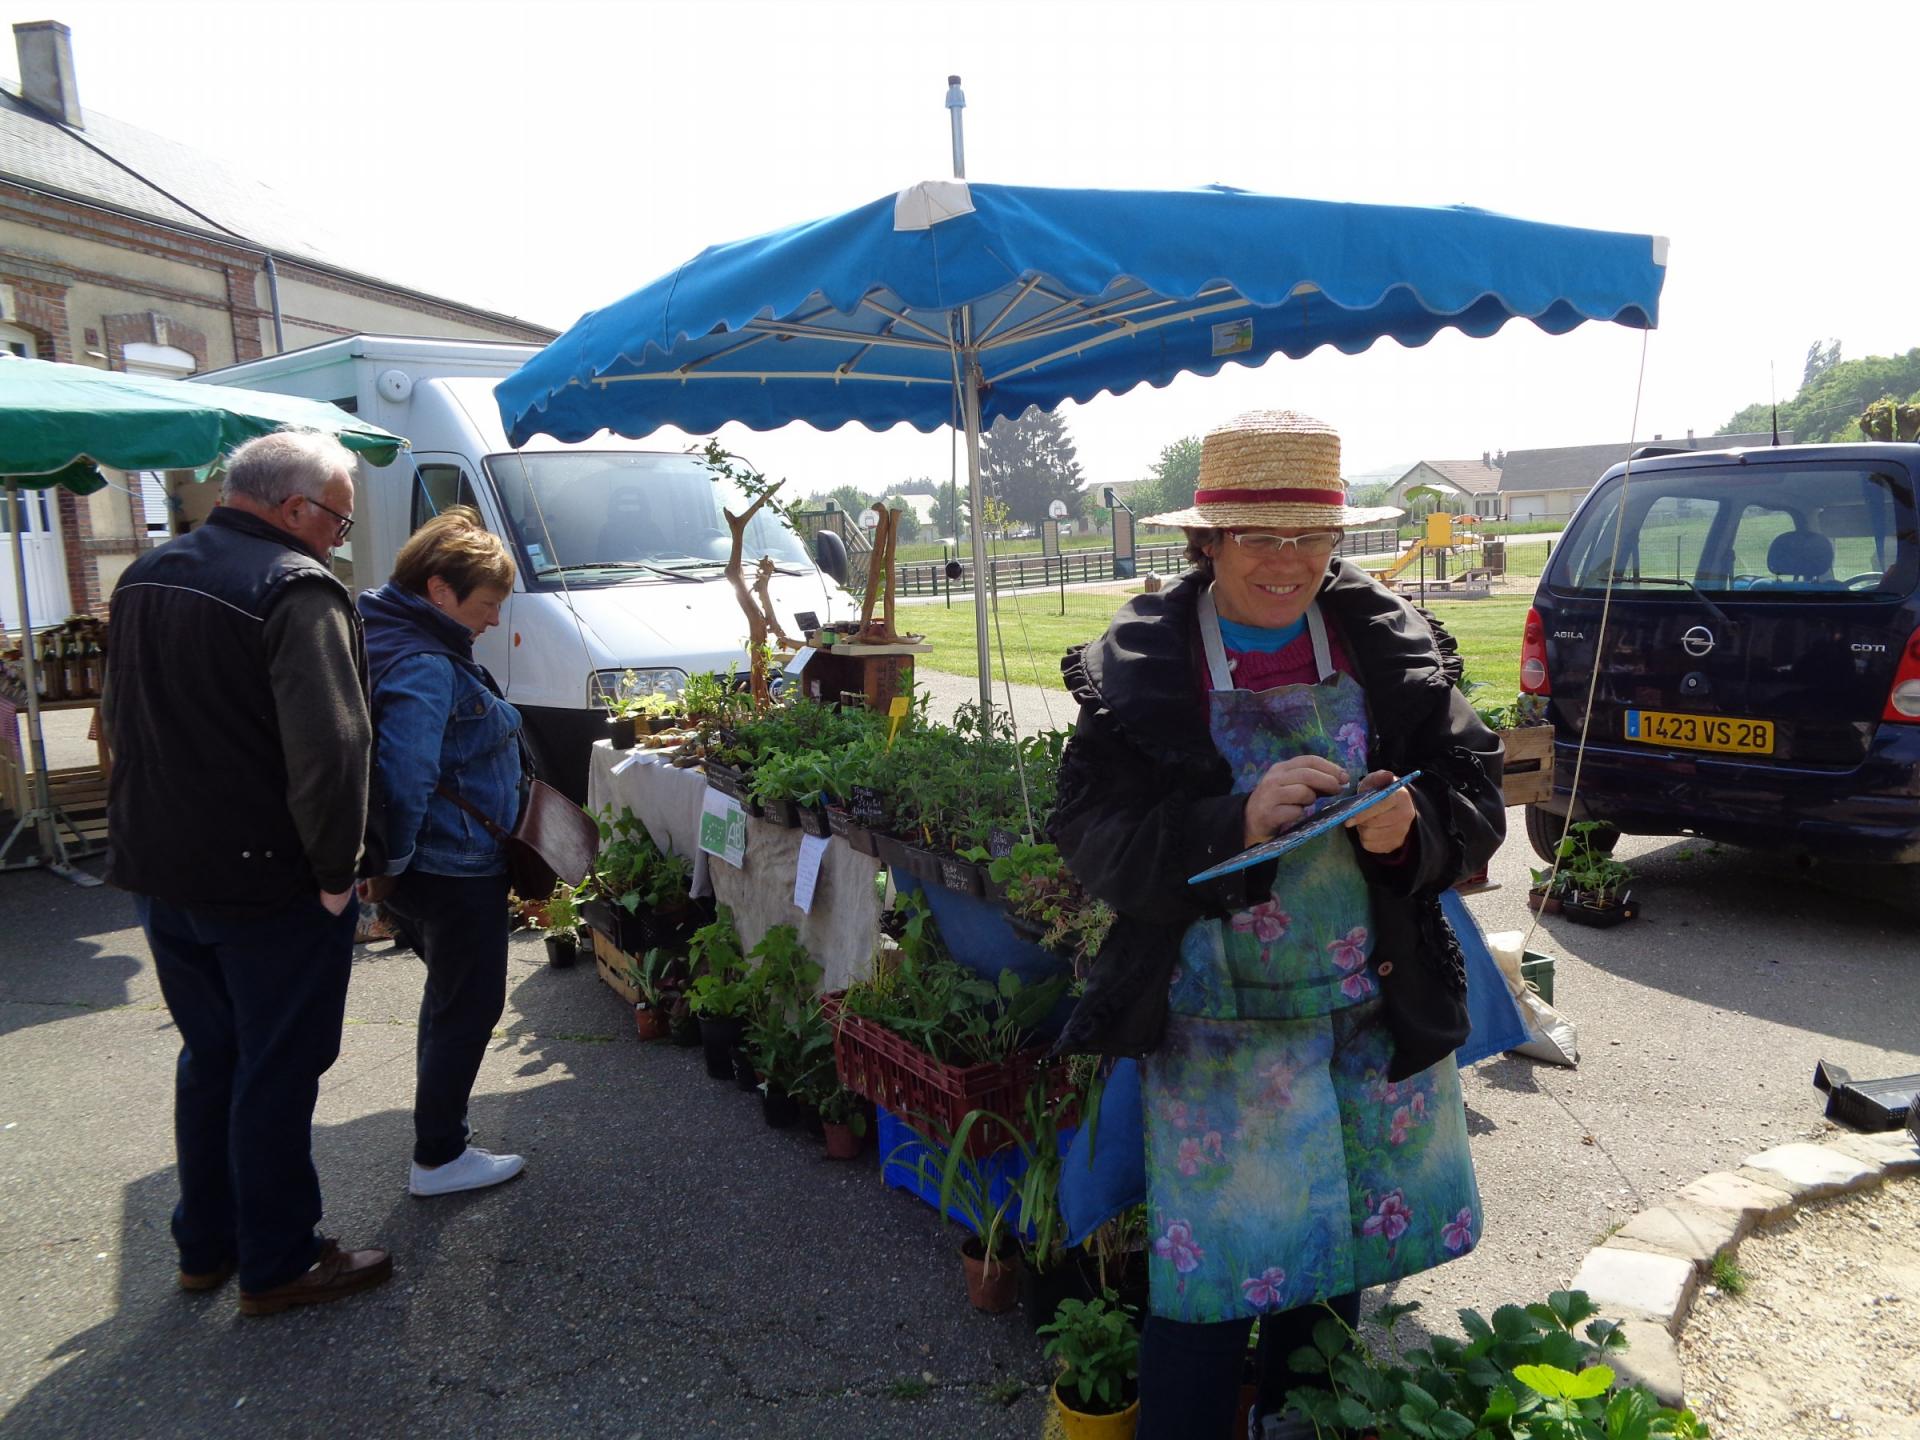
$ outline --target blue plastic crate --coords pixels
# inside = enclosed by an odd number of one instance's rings
[[[876,1133],[883,1185],[910,1193],[932,1208],[939,1209],[939,1175],[945,1164],[945,1152],[922,1141],[908,1123],[885,1108],[876,1106]],[[1011,1147],[975,1162],[989,1177],[990,1201],[997,1206],[1027,1169],[1026,1157],[1017,1147]],[[948,1209],[946,1216],[973,1231],[972,1221],[955,1209]],[[1069,1129],[1060,1132],[1060,1151],[1064,1156],[1076,1131]],[[920,1155],[931,1155],[925,1179],[914,1169]],[[1018,1221],[1017,1209],[1008,1215],[1010,1225]]]

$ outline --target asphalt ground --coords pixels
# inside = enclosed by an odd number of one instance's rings
[[[474,1093],[477,1143],[529,1156],[526,1175],[497,1191],[420,1202],[405,1195],[413,1046],[421,973],[414,958],[363,950],[354,968],[341,1058],[324,1079],[313,1139],[333,1234],[394,1249],[397,1275],[387,1287],[334,1305],[242,1320],[232,1291],[184,1296],[174,1284],[170,1102],[175,1037],[127,896],[26,872],[0,876],[0,1437],[674,1435],[1034,1437],[1041,1429],[1047,1368],[1022,1316],[979,1316],[966,1307],[951,1231],[911,1197],[882,1188],[874,1159],[835,1165],[803,1134],[767,1130],[751,1097],[704,1077],[698,1052],[638,1044],[624,1008],[587,965],[554,971],[531,936],[514,942],[507,1009]],[[1484,1243],[1465,1259],[1368,1296],[1423,1302],[1419,1322],[1451,1331],[1455,1308],[1532,1300],[1567,1282],[1587,1248],[1636,1210],[1761,1148],[1823,1131],[1812,1066],[1824,1056],[1867,1078],[1920,1071],[1920,876],[1805,873],[1742,852],[1691,842],[1625,840],[1644,918],[1607,932],[1547,919],[1531,944],[1557,957],[1557,1002],[1579,1024],[1583,1062],[1577,1072],[1504,1057],[1469,1069],[1464,1086],[1487,1222]],[[1493,889],[1468,901],[1485,929],[1524,928],[1527,850],[1517,836],[1496,857]]]

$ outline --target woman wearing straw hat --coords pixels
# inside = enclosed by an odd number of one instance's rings
[[[1165,592],[1130,600],[1100,640],[1071,652],[1062,667],[1083,710],[1062,762],[1052,833],[1082,884],[1120,914],[1058,1048],[1141,1057],[1152,1300],[1140,1354],[1141,1438],[1224,1434],[1234,1411],[1251,1321],[1260,1317],[1261,1413],[1279,1415],[1287,1388],[1314,1383],[1285,1364],[1327,1307],[1357,1324],[1359,1291],[1464,1255],[1480,1237],[1480,1211],[1453,1051],[1467,1033],[1464,966],[1438,906],[1441,891],[1484,866],[1504,835],[1499,744],[1455,689],[1428,624],[1398,597],[1333,555],[1344,526],[1398,514],[1346,505],[1336,433],[1320,422],[1286,411],[1246,414],[1205,438],[1194,506],[1146,521],[1185,527],[1193,570]],[[1280,858],[1194,886],[1189,878],[1279,833],[1331,796],[1375,791],[1418,769],[1413,784]],[[1271,1421],[1268,1434],[1291,1434],[1296,1421]]]

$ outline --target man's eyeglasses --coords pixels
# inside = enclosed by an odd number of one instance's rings
[[[1307,531],[1296,536],[1284,536],[1268,532],[1230,530],[1226,533],[1232,541],[1243,548],[1262,555],[1277,554],[1291,547],[1308,558],[1322,558],[1331,554],[1342,537],[1343,531],[1336,529]]]
[[[303,497],[310,503],[340,521],[335,543],[344,543],[348,536],[355,522],[354,517],[342,514],[321,502],[310,497]]]

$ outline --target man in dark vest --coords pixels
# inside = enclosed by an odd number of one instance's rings
[[[388,1279],[393,1264],[386,1250],[347,1250],[315,1231],[323,1209],[310,1143],[319,1079],[339,1054],[357,909],[353,891],[367,813],[371,733],[359,617],[327,561],[352,527],[352,455],[330,435],[286,430],[245,443],[230,455],[222,501],[199,529],[137,559],[115,588],[104,714],[114,760],[109,791],[110,881],[134,893],[164,997],[183,1040],[176,1071],[175,1120],[180,1197],[172,1218],[183,1290],[215,1291],[238,1269],[242,1313],[265,1314],[340,1298]]]

